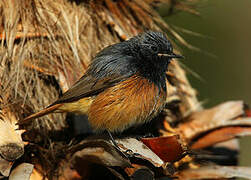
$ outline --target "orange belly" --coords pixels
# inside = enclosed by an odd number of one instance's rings
[[[159,113],[165,104],[166,94],[163,90],[161,91],[157,86],[145,79],[141,77],[135,75],[127,80],[120,83],[108,89],[96,96],[88,110],[88,118],[91,125],[95,131],[101,131],[108,130],[111,132],[120,132],[131,126],[143,123],[150,120]]]

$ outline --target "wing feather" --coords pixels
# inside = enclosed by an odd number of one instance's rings
[[[64,103],[68,103],[73,102],[85,97],[93,96],[103,91],[107,88],[108,88],[121,81],[126,78],[120,77],[113,77],[105,78],[97,80],[98,79],[85,75],[77,81],[71,88],[62,95],[59,99],[49,106],[49,107],[54,105],[57,104]]]
[[[71,102],[76,101],[82,98],[96,95],[101,92],[117,83],[122,81],[136,73],[136,69],[131,65],[135,58],[130,54],[128,54],[128,48],[126,40],[125,42],[118,43],[107,47],[100,51],[93,60],[88,69],[85,75],[84,75],[67,91],[56,101],[48,107],[61,103],[67,103]]]

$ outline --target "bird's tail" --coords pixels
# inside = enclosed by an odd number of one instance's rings
[[[19,121],[18,121],[17,125],[21,125],[29,123],[30,121],[36,118],[38,118],[53,112],[56,110],[58,110],[59,107],[63,105],[64,104],[57,104],[50,106],[42,110],[27,117]]]

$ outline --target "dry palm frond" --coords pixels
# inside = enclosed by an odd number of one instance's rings
[[[16,140],[20,141],[20,148],[24,146],[19,131],[15,131],[15,122],[27,115],[37,111],[53,102],[60,94],[68,89],[86,70],[91,60],[99,50],[113,43],[125,40],[139,33],[147,30],[162,31],[166,32],[169,38],[174,39],[191,48],[196,49],[187,42],[169,25],[164,22],[153,8],[160,3],[169,3],[171,12],[175,8],[195,14],[199,14],[192,7],[191,0],[184,1],[178,0],[148,0],[144,1],[136,0],[122,0],[118,1],[108,0],[71,1],[63,0],[29,0],[25,1],[19,0],[1,0],[0,5],[0,93],[1,97],[0,108],[0,114],[4,124],[10,121],[12,125],[10,132],[17,133]],[[36,171],[45,176],[56,178],[61,174],[53,174],[57,170],[66,176],[66,174],[73,179],[82,178],[75,175],[79,168],[82,177],[89,177],[90,173],[95,171],[97,166],[105,172],[109,172],[122,179],[126,172],[130,178],[143,170],[152,178],[154,172],[160,176],[168,175],[172,177],[172,168],[180,168],[180,164],[186,164],[193,165],[191,158],[181,159],[185,155],[186,145],[190,148],[207,147],[235,137],[244,133],[250,134],[250,119],[233,119],[241,117],[227,117],[225,122],[221,121],[221,124],[214,123],[214,119],[209,116],[220,110],[224,109],[224,113],[220,114],[221,118],[234,108],[224,108],[220,106],[212,110],[203,110],[197,99],[195,90],[191,87],[181,66],[176,62],[172,62],[167,73],[168,80],[167,85],[168,92],[167,107],[159,119],[166,120],[158,130],[164,135],[170,135],[170,127],[167,122],[175,122],[176,126],[173,132],[181,136],[181,140],[176,135],[169,138],[162,138],[163,142],[170,142],[170,138],[176,145],[172,151],[177,152],[176,146],[179,150],[178,156],[163,159],[171,159],[170,162],[165,162],[151,148],[146,149],[152,156],[142,155],[134,162],[122,173],[123,169],[114,169],[110,166],[131,162],[124,155],[116,149],[106,140],[85,140],[77,144],[76,149],[72,148],[72,143],[67,144],[69,139],[62,131],[68,127],[65,115],[57,114],[43,117],[43,121],[36,121],[25,129],[28,140],[36,143],[27,147],[29,151],[25,152],[23,159],[32,162],[35,166]],[[138,145],[142,148],[142,142],[132,138],[130,143],[126,140],[121,140],[120,145],[125,149],[141,150],[137,147],[133,149],[130,145]],[[75,162],[77,169],[71,169],[71,160],[78,160],[83,158],[86,162],[80,161]],[[243,104],[234,103],[234,107],[238,107],[241,111],[238,116],[243,115]],[[225,128],[231,128],[231,136],[227,138]],[[182,178],[185,173],[190,173],[189,168],[177,175]],[[224,135],[218,142],[213,137],[218,134]],[[60,135],[61,141],[54,137],[57,131]],[[203,138],[209,139],[208,144],[203,144]],[[86,171],[82,170],[78,164],[82,164]],[[161,165],[156,166],[156,159]],[[151,157],[156,156],[155,162]],[[174,51],[178,51],[177,44]],[[239,128],[240,124],[246,128]],[[137,162],[141,157],[141,164]],[[70,136],[75,135],[72,131]],[[168,150],[170,146],[165,146]]]

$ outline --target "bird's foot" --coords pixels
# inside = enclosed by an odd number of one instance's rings
[[[152,133],[148,133],[144,135],[137,136],[136,138],[139,142],[142,138],[151,138],[155,137]]]
[[[128,158],[132,158],[137,156],[141,156],[140,155],[139,153],[135,153],[130,149],[125,150],[121,149],[115,141],[114,140],[113,144],[116,149],[121,152],[124,156]]]
[[[137,153],[135,153],[130,149],[125,150],[125,151],[121,149],[115,140],[112,135],[108,130],[107,132],[110,137],[111,141],[116,149],[126,156],[128,158],[130,158],[135,157],[141,155]]]
[[[126,157],[131,158],[138,156],[140,156],[140,154],[138,153],[134,153],[131,149],[127,149],[127,150],[123,152],[126,156]]]

